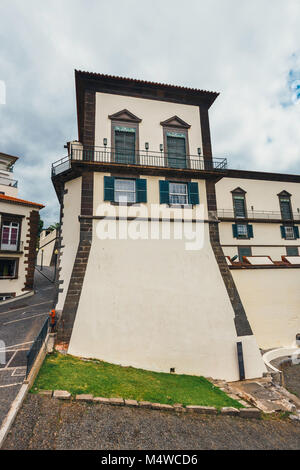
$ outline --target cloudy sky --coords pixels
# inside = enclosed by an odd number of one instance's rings
[[[77,137],[74,84],[74,68],[206,89],[221,92],[210,113],[214,155],[228,157],[230,167],[294,173],[300,170],[300,0],[294,0],[164,0],[21,0],[1,0],[0,21],[0,99],[6,86],[6,104],[0,104],[0,151],[21,157],[15,168],[16,178],[20,180],[20,197],[47,204],[41,215],[47,225],[58,220],[58,204],[50,179],[50,164],[65,155],[64,143]]]

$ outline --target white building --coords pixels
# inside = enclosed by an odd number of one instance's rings
[[[253,268],[251,254],[275,255],[273,249],[297,245],[295,241],[278,242],[277,228],[280,234],[281,215],[272,223],[249,213],[241,215],[241,203],[232,201],[246,194],[250,211],[280,210],[271,199],[274,191],[288,191],[298,199],[300,177],[228,170],[226,159],[212,157],[208,111],[218,94],[205,91],[84,72],[75,72],[79,141],[68,143],[68,155],[52,165],[52,178],[61,206],[60,290],[57,309],[61,314],[57,338],[69,342],[69,353],[84,357],[95,357],[109,362],[160,371],[201,375],[230,380],[260,377],[265,370],[259,347],[283,341],[279,326],[275,333],[265,331],[271,315],[271,300],[262,297],[251,299],[251,288],[256,288],[258,275],[267,280],[270,296],[274,280],[280,283],[280,273],[284,272],[284,279],[292,278],[292,294],[289,300],[293,308],[292,319],[286,337],[289,341],[298,333],[300,316],[296,286],[300,266],[284,260],[280,266],[265,267],[265,258]],[[267,206],[259,197],[259,191],[250,189],[252,183],[264,194],[267,181],[270,186],[270,195]],[[271,230],[274,238],[267,240],[260,230]],[[242,263],[229,260],[237,253],[243,259]],[[297,220],[288,220],[290,226],[297,227]],[[251,236],[260,237],[255,244]],[[242,251],[251,244],[251,251]],[[280,260],[280,249],[275,258]]]
[[[0,153],[0,206],[1,234],[0,257],[0,301],[7,300],[33,291],[34,270],[36,253],[36,246],[39,218],[39,212],[44,206],[40,204],[22,199],[18,198],[18,184],[13,175],[13,166],[18,159],[18,157]]]

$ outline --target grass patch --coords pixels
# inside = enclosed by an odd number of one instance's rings
[[[243,407],[240,403],[232,399],[203,377],[152,372],[131,367],[124,367],[96,360],[85,361],[69,355],[65,355],[55,352],[47,356],[30,392],[36,393],[40,390],[67,390],[73,395],[84,393],[89,393],[95,396],[110,397],[120,397],[142,401],[156,402],[166,404],[182,403],[184,405],[191,405],[214,406],[220,408],[224,406]]]

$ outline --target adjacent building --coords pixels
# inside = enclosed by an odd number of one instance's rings
[[[13,172],[13,166],[18,159],[18,157],[0,153],[0,207],[1,229],[0,264],[0,301],[7,300],[33,291],[34,271],[36,254],[38,226],[39,222],[39,211],[44,205],[18,198],[18,182],[14,179]]]
[[[78,141],[67,142],[68,155],[52,165],[52,179],[61,207],[58,311],[61,315],[58,330],[58,339],[69,343],[69,353],[84,357],[92,357],[119,364],[160,371],[201,375],[230,380],[262,376],[265,369],[260,350],[264,344],[283,341],[280,330],[272,332],[271,296],[276,294],[277,282],[287,286],[292,278],[288,302],[293,311],[286,339],[291,340],[298,333],[300,317],[297,285],[300,271],[296,253],[298,232],[299,176],[229,170],[226,158],[214,158],[212,152],[208,111],[219,94],[214,92],[84,72],[75,71],[78,130]],[[253,302],[250,292],[267,282],[267,296],[259,295]],[[285,322],[286,308],[278,320],[279,326]],[[264,259],[273,256],[272,267]],[[261,255],[262,259],[254,265],[256,258]],[[289,261],[292,250],[295,257]]]

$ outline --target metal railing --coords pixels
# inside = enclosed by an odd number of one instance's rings
[[[26,378],[27,378],[41,349],[43,346],[49,330],[49,316],[44,323],[40,331],[27,354],[27,361]]]
[[[121,150],[112,148],[102,147],[93,147],[75,148],[73,147],[71,153],[67,156],[59,160],[52,164],[52,175],[54,176],[63,172],[71,168],[71,162],[75,161],[102,163],[110,163],[122,165],[138,166],[161,167],[207,171],[216,170],[223,170],[227,168],[227,158],[221,158],[206,159],[198,155],[184,155],[152,151],[148,150],[140,151]]]
[[[239,220],[248,219],[265,219],[272,220],[270,219],[279,220],[286,221],[286,222],[295,220],[296,221],[300,221],[300,213],[297,212],[292,214],[292,218],[282,217],[282,213],[279,211],[265,211],[251,210],[247,210],[246,217],[240,217],[236,216],[234,210],[230,209],[218,209],[217,214],[219,218],[227,218]]]
[[[0,185],[2,185],[14,187],[16,188],[18,185],[18,181],[16,180],[11,179],[6,177],[0,176]]]

